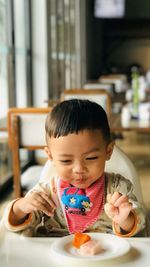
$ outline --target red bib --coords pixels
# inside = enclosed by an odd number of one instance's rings
[[[101,177],[87,189],[80,189],[75,187],[60,179],[58,180],[57,189],[58,194],[61,205],[64,215],[66,219],[68,229],[70,233],[80,232],[84,232],[89,226],[93,225],[100,216],[103,210],[104,206],[104,175]]]

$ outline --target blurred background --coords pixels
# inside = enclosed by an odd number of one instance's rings
[[[128,129],[114,130],[116,142],[126,153],[136,166],[140,179],[145,204],[150,210],[150,199],[149,195],[150,181],[149,175],[150,167],[150,133],[149,118],[150,108],[149,104],[150,94],[150,0],[98,0],[0,0],[0,205],[3,210],[3,204],[12,197],[13,181],[12,158],[8,143],[7,114],[9,108],[14,107],[46,107],[55,105],[60,99],[61,94],[68,89],[86,88],[86,85],[90,83],[90,88],[103,88],[110,93],[111,99],[111,114],[117,114],[124,115],[123,122],[127,121],[122,108],[124,105],[132,102],[137,104],[142,103],[148,103],[146,123],[140,132],[138,128]],[[138,86],[134,87],[136,78],[138,82]],[[137,100],[137,91],[138,93],[138,103],[133,100]],[[22,164],[25,158],[22,157]],[[131,117],[136,115],[130,114]]]

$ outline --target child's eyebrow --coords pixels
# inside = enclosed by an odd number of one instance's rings
[[[70,156],[71,158],[72,154],[59,154],[60,157],[66,157]]]

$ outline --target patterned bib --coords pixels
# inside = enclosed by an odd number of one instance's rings
[[[75,187],[60,179],[58,179],[57,188],[57,190],[62,209],[66,220],[68,229],[70,233],[80,232],[84,232],[88,227],[94,224],[99,217],[103,210],[104,206],[104,174],[103,176],[99,178],[96,182],[86,189],[80,189]]]

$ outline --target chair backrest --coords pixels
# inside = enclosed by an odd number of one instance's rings
[[[83,89],[89,90],[93,90],[97,89],[100,90],[104,90],[111,94],[112,94],[113,90],[113,88],[112,84],[100,83],[99,81],[95,82],[94,82],[91,81],[87,82],[83,85]]]
[[[45,141],[45,120],[48,113],[51,109],[52,108],[11,108],[8,112],[8,140],[9,146],[12,152],[13,175],[14,196],[16,197],[20,197],[21,195],[21,166],[20,153],[20,149],[24,149],[32,151],[32,150],[36,150],[43,149],[46,144]]]
[[[87,99],[95,102],[101,105],[105,110],[108,116],[111,114],[111,97],[109,93],[105,90],[99,89],[87,89],[89,90],[81,89],[72,89],[68,90],[66,89],[61,95],[61,100],[66,100],[78,98],[79,99]]]
[[[126,155],[124,151],[122,151],[119,147],[115,145],[113,152],[113,153],[110,160],[106,162],[105,169],[105,171],[110,172],[118,173],[120,174],[131,181],[134,186],[134,191],[137,198],[140,203],[143,203],[143,200],[141,187],[139,178],[136,170],[134,165],[127,155]]]

